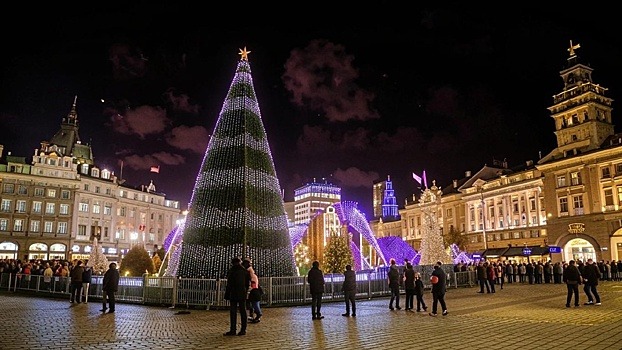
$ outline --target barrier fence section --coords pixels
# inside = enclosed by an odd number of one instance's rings
[[[133,277],[121,276],[116,299],[120,302],[156,305],[167,305],[172,307],[215,308],[226,308],[230,304],[224,298],[227,281],[223,279],[208,279],[145,276],[141,277]],[[287,277],[268,277],[260,278],[260,284],[264,290],[261,305],[268,306],[304,305],[311,302],[311,297],[306,276],[289,276]],[[0,288],[15,292],[22,291],[69,297],[70,278],[54,276],[50,278],[39,275],[33,275],[2,273],[0,277]],[[368,299],[390,295],[387,276],[388,269],[356,271],[357,299]],[[341,301],[345,298],[341,289],[344,279],[343,274],[325,274],[325,290],[323,301]],[[475,271],[455,272],[444,269],[447,273],[447,288],[470,287],[476,286],[476,275]],[[101,300],[103,276],[94,274],[88,291],[89,299]],[[421,269],[420,273],[427,289],[432,288],[429,279],[431,270]]]

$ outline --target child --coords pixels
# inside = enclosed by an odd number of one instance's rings
[[[256,323],[260,322],[260,317],[261,319],[262,314],[260,306],[261,297],[263,294],[262,288],[258,285],[256,281],[251,281],[251,290],[248,297],[255,316],[250,322],[252,323]]]
[[[427,307],[423,299],[424,289],[424,285],[421,279],[421,275],[418,271],[415,275],[415,293],[417,301],[417,312],[421,312],[422,308],[424,312],[427,311]]]

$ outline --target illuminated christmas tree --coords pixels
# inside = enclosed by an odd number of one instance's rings
[[[109,262],[103,251],[102,247],[99,244],[97,238],[94,238],[91,248],[91,251],[86,266],[93,268],[93,274],[100,275],[104,274],[104,273],[108,268]]]
[[[438,212],[440,205],[442,190],[435,185],[435,181],[433,181],[433,186],[424,190],[419,200],[423,215],[422,231],[422,235],[420,251],[421,257],[418,265],[432,265],[439,261],[445,264],[450,264],[452,260],[445,247],[438,220]]]
[[[233,257],[250,257],[257,275],[267,277],[296,276],[296,268],[281,191],[254,89],[248,57],[249,51],[240,49],[240,60],[211,137],[196,181],[184,227],[176,275],[182,277],[194,277],[217,278],[224,276]]]
[[[351,238],[349,232],[347,235],[343,234],[341,235],[336,232],[331,232],[331,233],[324,251],[324,269],[326,273],[344,273],[346,265],[353,265],[354,262],[350,245]]]

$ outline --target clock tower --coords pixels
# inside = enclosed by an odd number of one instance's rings
[[[562,92],[553,96],[554,104],[548,108],[555,123],[557,147],[538,162],[540,164],[559,159],[573,156],[599,148],[605,139],[614,134],[614,126],[612,122],[612,99],[604,95],[608,89],[592,82],[592,68],[581,63],[575,51],[580,48],[579,44],[574,45],[570,40],[568,63],[567,68],[559,72],[564,84]]]

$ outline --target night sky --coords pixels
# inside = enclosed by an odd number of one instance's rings
[[[342,200],[356,201],[364,212],[371,213],[372,183],[391,176],[399,205],[420,191],[411,174],[426,171],[428,182],[444,186],[496,160],[506,160],[511,167],[547,154],[555,145],[554,124],[547,109],[564,86],[558,72],[565,68],[570,40],[581,45],[577,52],[582,61],[594,68],[593,81],[607,88],[614,101],[614,124],[619,120],[617,106],[621,93],[620,14],[606,6],[566,8],[570,3],[560,2],[556,11],[530,8],[512,10],[480,5],[409,5],[408,11],[393,2],[350,11],[334,10],[315,2],[313,8],[285,9],[274,12],[266,8],[240,6],[222,12],[180,2],[159,4],[108,2],[85,9],[60,5],[14,12],[14,21],[3,21],[3,51],[0,69],[0,143],[14,155],[30,157],[43,140],[50,140],[69,111],[76,95],[81,140],[92,145],[96,163],[121,175],[130,184],[139,186],[153,180],[157,190],[187,206],[207,144],[236,69],[240,48],[247,47],[258,100],[279,179],[287,201],[293,200],[294,189],[312,180],[326,180],[342,187]],[[160,174],[150,173],[150,166],[160,166]]]

